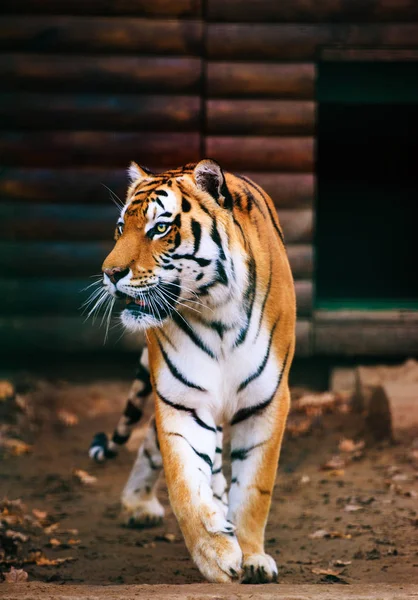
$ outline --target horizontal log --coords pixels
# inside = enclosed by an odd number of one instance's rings
[[[187,131],[199,129],[200,123],[200,98],[196,96],[159,96],[95,94],[75,94],[6,93],[0,95],[0,118],[8,128],[31,129],[46,129],[75,130],[80,129],[166,131]]]
[[[314,175],[310,174],[295,174],[246,172],[244,174],[253,180],[265,190],[270,195],[278,209],[287,208],[312,208],[313,204],[315,180]],[[1,191],[1,173],[0,175],[0,193]]]
[[[309,135],[314,133],[315,117],[315,103],[308,101],[249,100],[234,99],[236,100],[207,100],[206,105],[206,113],[207,133],[212,134],[232,135],[237,134],[262,135],[273,135],[282,134],[286,135],[299,134]]]
[[[311,321],[302,319],[298,319],[296,323],[296,340],[295,357],[308,357],[312,355],[313,327]]]
[[[76,203],[59,205],[55,204],[20,203],[4,203],[0,205],[0,238],[4,240],[20,240],[24,241],[45,240],[63,241],[72,240],[103,240],[112,239],[116,221],[119,213],[117,208],[111,203],[106,206],[88,206]],[[290,243],[303,243],[312,241],[313,221],[313,211],[308,209],[300,210],[282,210],[279,215],[285,238]]]
[[[238,171],[247,170],[305,172],[312,172],[314,164],[314,139],[310,137],[242,137],[236,136],[232,137],[208,136],[205,141],[205,154],[217,160],[225,169]]]
[[[314,217],[313,210],[308,209],[296,210],[280,210],[278,214],[286,243],[303,243],[312,242],[313,238],[313,227]]]
[[[210,59],[262,60],[267,59],[278,61],[283,60],[314,60],[321,46],[329,45],[333,46],[341,44],[348,46],[375,46],[404,47],[409,46],[413,48],[418,46],[418,24],[404,23],[400,24],[344,25],[331,23],[318,25],[234,24],[209,24],[207,28],[207,54]]]
[[[49,202],[59,204],[63,203],[96,204],[108,204],[110,197],[109,187],[119,198],[124,199],[128,185],[127,164],[125,169],[82,168],[76,169],[39,169],[4,167],[0,172],[0,196],[3,201]]]
[[[314,260],[314,250],[312,245],[294,244],[287,246],[287,253],[293,276],[296,279],[310,278],[313,274]]]
[[[201,86],[202,66],[201,58],[171,57],[117,56],[107,56],[47,55],[22,53],[10,54],[0,54],[0,79],[2,83],[2,90],[37,91],[74,92],[83,92],[116,91],[146,93],[187,93],[199,91]]]
[[[280,0],[259,0],[255,2],[251,0],[209,0],[207,4],[207,15],[209,19],[214,21],[245,22],[302,22],[300,23],[330,21],[334,22],[409,21],[418,20],[418,5],[415,0],[407,0],[400,2],[396,2],[384,0],[320,0]]]
[[[124,167],[132,160],[151,165],[157,165],[162,168],[173,167],[198,160],[200,156],[200,135],[196,133],[183,133],[107,132],[81,131],[63,132],[29,132],[10,131],[2,133],[0,140],[0,153],[3,165],[14,165],[40,167],[51,166],[98,165],[103,166]]]
[[[109,15],[126,15],[156,17],[198,17],[201,13],[201,0],[178,0],[174,2],[169,0],[128,0],[86,0],[42,0],[2,0],[2,13],[23,14],[52,14]]]
[[[0,318],[0,335],[2,339],[7,340],[7,348],[3,345],[3,354],[17,353],[21,355],[43,351],[56,354],[95,352],[105,353],[124,352],[136,352],[143,346],[144,340],[141,334],[134,334],[124,331],[121,337],[122,327],[110,327],[108,337],[105,342],[105,327],[100,325],[100,320],[86,322],[84,317],[80,316],[44,315],[46,316],[19,316]]]
[[[117,17],[57,16],[3,16],[0,22],[0,51],[16,51],[89,53],[93,52],[109,54],[116,53],[131,53],[189,55],[199,56],[202,52],[202,22],[198,20],[159,20]]]
[[[231,62],[207,61],[207,92],[210,97],[270,97],[288,99],[314,99],[315,85],[316,69],[313,63],[302,63],[286,64],[250,62]]]
[[[309,316],[312,314],[313,302],[313,282],[310,280],[299,280],[295,281],[296,303],[298,316]]]
[[[315,322],[314,349],[315,354],[325,355],[356,356],[384,356],[397,357],[404,356],[408,357],[418,355],[418,321],[391,323],[387,321],[378,322],[357,320],[346,323],[342,318],[340,322]]]
[[[45,278],[41,276],[21,279],[10,279],[6,278],[0,279],[0,288],[3,292],[0,296],[0,315],[23,315],[21,316],[52,314],[71,314],[76,315],[81,314],[85,307],[83,305],[89,298],[93,291],[101,288],[101,282],[96,286],[90,287],[88,290],[84,289],[92,283],[92,279],[87,277],[83,279]],[[298,315],[306,316],[311,314],[312,302],[312,281],[297,281],[295,285]],[[118,313],[124,304],[118,301],[114,308],[114,314]]]
[[[61,169],[33,169],[4,167],[0,172],[0,197],[6,201],[12,200],[47,202],[60,204],[65,203],[93,204],[109,202],[109,192],[105,186],[111,189],[120,199],[125,197],[128,181],[126,169],[103,169],[99,168]],[[260,185],[272,198],[277,208],[312,208],[314,193],[314,176],[310,174],[294,174],[245,172],[245,174]]]
[[[418,61],[418,49],[400,48],[369,48],[333,47],[328,47],[320,50],[320,60],[331,61],[358,62],[414,62]]]
[[[0,338],[7,341],[7,344],[2,345],[0,351],[3,355],[36,353],[40,351],[53,352],[55,356],[61,353],[79,353],[91,352],[110,353],[137,352],[144,345],[144,339],[142,335],[137,333],[133,334],[125,331],[121,337],[122,329],[118,327],[109,330],[109,336],[105,344],[105,329],[98,320],[93,326],[91,321],[85,322],[84,317],[47,316],[20,316],[0,318]],[[298,320],[296,326],[296,356],[304,356],[309,355],[311,322],[304,320]]]
[[[0,241],[0,268],[3,277],[20,277],[33,276],[35,273],[43,277],[66,277],[70,276],[80,278],[100,273],[102,263],[114,245],[111,239],[105,242],[14,242]],[[294,278],[299,279],[309,279],[312,275],[312,260],[313,250],[311,245],[287,245],[287,251]]]

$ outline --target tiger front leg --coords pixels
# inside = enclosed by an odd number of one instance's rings
[[[229,508],[228,517],[236,527],[236,532],[243,554],[243,583],[269,583],[277,580],[278,572],[275,560],[264,551],[264,532],[269,512],[284,429],[290,401],[288,387],[276,395],[267,407],[263,408],[263,404],[255,405],[253,409],[245,409],[237,412],[231,422],[231,462],[232,470],[231,487],[229,493]]]
[[[172,507],[184,536],[186,544],[196,565],[207,580],[212,582],[227,583],[239,578],[241,574],[242,553],[234,532],[234,527],[226,518],[224,507],[214,496],[212,486],[212,473],[214,469],[217,444],[217,428],[214,420],[209,412],[188,408],[186,397],[181,404],[156,392],[156,418],[165,475]]]

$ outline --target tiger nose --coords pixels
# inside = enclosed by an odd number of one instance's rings
[[[115,284],[129,273],[129,268],[125,268],[125,269],[118,267],[115,267],[111,268],[107,268],[102,271],[109,277],[109,278],[113,284]]]

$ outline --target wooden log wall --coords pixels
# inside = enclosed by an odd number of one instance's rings
[[[227,169],[249,175],[273,197],[283,227],[298,299],[298,353],[305,356],[315,350],[312,320],[314,256],[315,130],[315,94],[316,62],[324,48],[332,51],[342,45],[389,48],[418,46],[418,4],[413,0],[392,3],[385,0],[227,0],[66,0],[2,0],[0,27],[0,196],[1,200],[0,243],[1,293],[0,302],[0,331],[20,350],[26,341],[36,348],[36,337],[46,333],[39,347],[50,350],[59,338],[63,347],[92,350],[102,347],[102,335],[75,316],[83,298],[79,291],[99,269],[110,246],[116,212],[109,199],[109,188],[122,198],[126,189],[125,168],[131,159],[160,170],[210,155]]]

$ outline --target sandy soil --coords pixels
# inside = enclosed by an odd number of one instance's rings
[[[28,528],[21,523],[4,522],[0,533],[9,528],[29,534],[29,541],[16,543],[15,559],[0,567],[3,572],[10,570],[10,563],[23,568],[29,575],[29,581],[90,585],[153,584],[186,584],[202,582],[202,578],[191,561],[168,503],[165,485],[161,486],[161,495],[168,514],[163,525],[149,530],[127,529],[119,522],[119,496],[134,459],[134,453],[126,449],[115,460],[102,465],[91,463],[86,454],[94,432],[112,430],[129,386],[127,379],[87,385],[61,385],[59,395],[48,384],[38,391],[38,404],[32,404],[32,427],[24,429],[18,411],[10,417],[12,409],[3,402],[3,420],[33,446],[29,453],[17,457],[3,451],[0,486],[0,497],[23,500],[28,514],[34,509],[47,512]],[[412,439],[396,446],[374,443],[365,436],[362,417],[337,411],[314,418],[310,432],[302,435],[286,434],[266,537],[266,549],[277,559],[281,584],[383,584],[418,583],[418,469],[411,459]],[[343,468],[339,464],[328,470],[320,469],[337,451],[342,437],[366,440],[366,447]],[[24,564],[25,558],[37,551],[51,560],[71,557],[75,559],[61,564]],[[79,423],[70,427],[56,419],[57,411],[63,407],[79,416]],[[98,478],[96,484],[84,485],[71,474],[74,468],[85,470]],[[11,586],[2,583],[2,593]],[[137,434],[131,448],[140,440]]]

